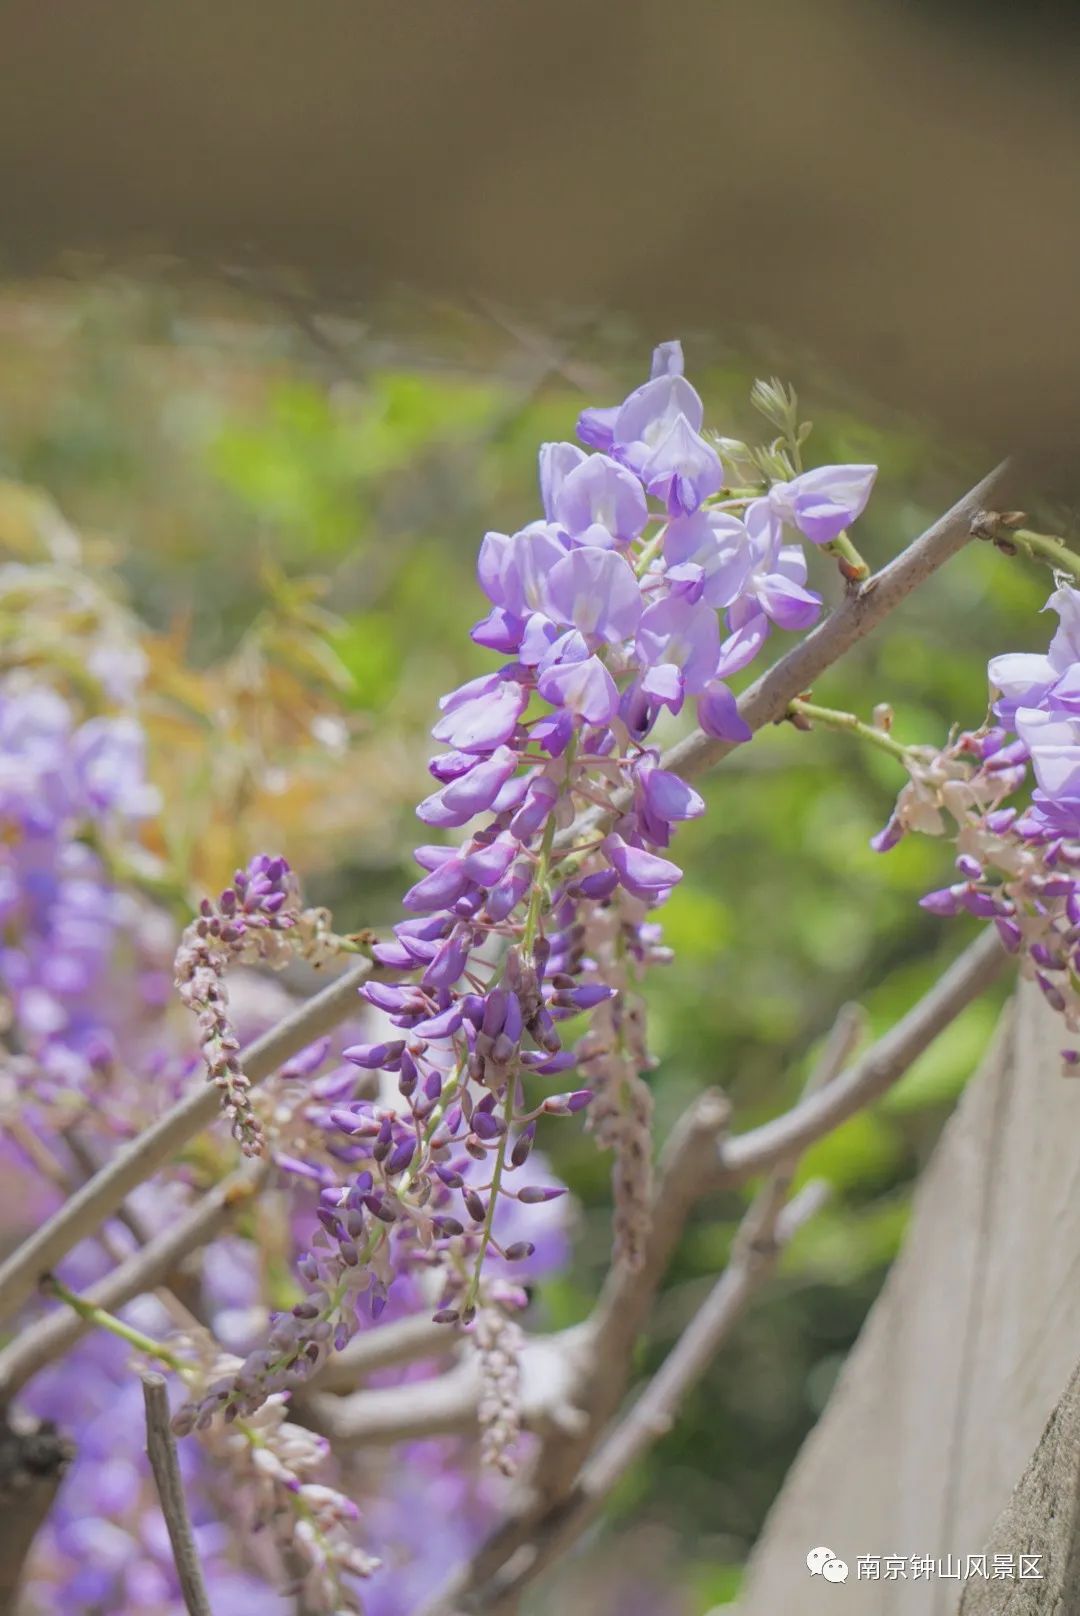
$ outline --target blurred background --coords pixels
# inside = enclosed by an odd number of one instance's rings
[[[30,561],[77,532],[85,563],[142,619],[154,694],[144,714],[176,844],[156,850],[210,888],[257,847],[282,847],[344,929],[391,923],[406,885],[437,695],[488,664],[467,633],[479,610],[473,559],[485,528],[511,531],[536,515],[535,451],[543,439],[570,437],[580,407],[617,400],[642,377],[654,341],[681,335],[712,428],[760,437],[748,401],[755,375],[792,379],[814,428],[807,462],[874,461],[882,468],[859,542],[880,565],[1011,447],[1046,471],[1024,489],[1058,494],[1047,521],[1074,521],[1078,115],[1070,79],[1075,41],[1068,8],[687,3],[674,14],[646,6],[442,4],[148,8],[120,2],[103,9],[6,8],[0,166],[5,196],[0,317],[0,549]],[[924,991],[965,938],[917,909],[918,895],[947,878],[945,850],[912,839],[884,858],[867,847],[902,782],[888,758],[785,728],[763,734],[706,782],[711,812],[679,838],[688,874],[664,914],[677,963],[650,988],[659,1130],[702,1085],[720,1082],[746,1128],[790,1102],[839,1005],[856,997],[881,1031]],[[999,1004],[974,1005],[875,1111],[855,1119],[809,1154],[801,1171],[833,1182],[833,1203],[796,1241],[777,1280],[698,1389],[678,1426],[634,1473],[581,1557],[536,1599],[541,1610],[625,1588],[619,1610],[699,1614],[736,1594],[742,1562],[902,1239],[912,1183],[990,1035]],[[860,711],[890,700],[901,740],[931,741],[984,715],[988,655],[1045,644],[1047,578],[973,546],[816,690],[819,701]],[[550,1142],[582,1208],[573,1268],[543,1291],[543,1321],[556,1328],[584,1315],[609,1255],[607,1160],[564,1128]],[[658,1363],[722,1264],[742,1203],[735,1195],[704,1208],[683,1243],[639,1367]],[[810,582],[828,594],[836,582],[824,563]]]

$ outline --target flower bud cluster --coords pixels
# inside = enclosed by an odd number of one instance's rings
[[[209,1079],[223,1092],[223,1112],[230,1122],[233,1135],[248,1156],[265,1154],[264,1133],[251,1101],[251,1083],[242,1070],[239,1040],[229,1019],[229,998],[225,978],[229,967],[259,963],[281,969],[295,954],[321,964],[337,944],[324,910],[303,910],[298,880],[283,857],[257,855],[245,870],[236,870],[232,884],[215,900],[203,899],[198,917],[185,929],[175,959],[175,982],[183,1003],[196,1015],[200,1048]]]
[[[267,1528],[292,1581],[286,1591],[316,1616],[338,1616],[342,1612],[363,1609],[351,1581],[370,1577],[380,1565],[354,1542],[351,1531],[360,1514],[354,1502],[334,1488],[315,1479],[326,1465],[330,1450],[326,1439],[288,1420],[288,1398],[275,1392],[244,1418],[215,1426],[209,1411],[214,1399],[214,1385],[231,1384],[238,1361],[215,1353],[209,1341],[201,1337],[187,1342],[211,1383],[203,1397],[186,1406],[174,1417],[173,1426],[180,1436],[198,1428],[211,1457],[227,1471],[234,1491],[233,1508],[242,1500],[253,1531]]]

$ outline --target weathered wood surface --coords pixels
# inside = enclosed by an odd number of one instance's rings
[[[1007,1017],[982,1071],[968,1087],[918,1188],[907,1242],[818,1423],[775,1505],[753,1558],[738,1616],[833,1615],[842,1607],[848,1616],[954,1616],[966,1592],[965,1616],[1073,1611],[1051,1593],[1062,1581],[1059,1554],[1053,1576],[1025,1584],[1010,1583],[982,1587],[936,1576],[873,1581],[856,1577],[859,1556],[966,1556],[984,1551],[1029,1552],[1020,1517],[1006,1508],[1080,1359],[1080,1085],[1059,1077],[1060,1023],[1026,987]],[[1060,1479],[1076,1437],[1066,1396],[1059,1419],[1065,1422],[1042,1457],[1044,1475]],[[850,1567],[843,1588],[809,1574],[804,1557],[816,1546],[827,1546]],[[1068,1484],[1054,1507],[1068,1513]],[[1016,1527],[1017,1542],[1005,1544],[1002,1533]]]
[[[1013,1495],[996,1522],[986,1546],[989,1555],[1006,1557],[1020,1553],[1038,1557],[1041,1579],[1018,1579],[1011,1586],[983,1580],[966,1581],[959,1616],[1077,1616],[1080,1611],[1080,1369],[1076,1370]]]

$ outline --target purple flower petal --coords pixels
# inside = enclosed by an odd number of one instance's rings
[[[612,677],[597,656],[590,656],[580,661],[555,664],[541,676],[538,686],[540,694],[547,700],[576,714],[589,725],[606,724],[616,715],[619,705],[619,693]]]
[[[650,494],[665,501],[669,513],[676,515],[695,513],[705,499],[723,486],[724,474],[718,454],[689,423],[685,416],[679,415],[641,467],[641,475]]]
[[[555,517],[573,537],[595,544],[596,540],[588,536],[598,527],[609,536],[604,547],[612,541],[629,544],[640,535],[648,518],[648,509],[641,485],[632,473],[604,454],[584,458],[563,480],[554,503]]]
[[[794,526],[815,545],[829,543],[854,522],[866,507],[877,473],[877,467],[870,465],[823,466],[803,473],[786,483],[775,483],[768,496],[774,511],[786,524]]]
[[[539,452],[539,479],[542,502],[546,518],[550,521],[561,520],[556,514],[557,501],[563,484],[570,473],[585,462],[587,457],[582,450],[575,445],[565,442],[549,442],[543,444]]]
[[[490,752],[510,740],[528,700],[528,691],[513,679],[503,681],[489,692],[455,707],[441,718],[432,731],[434,738],[460,751],[482,753]]]
[[[691,694],[700,691],[715,673],[720,652],[720,635],[715,611],[702,603],[695,604],[678,595],[669,595],[648,607],[642,616],[636,640],[638,655],[646,665],[673,664],[681,669],[684,689]]]
[[[714,680],[707,685],[698,700],[697,708],[699,724],[706,733],[727,742],[740,743],[751,739],[753,731],[739,713],[735,696],[721,680]]]
[[[556,621],[575,627],[584,634],[613,644],[633,636],[641,616],[642,606],[639,586],[632,570],[623,557],[609,550],[589,546],[573,550],[555,565],[547,578],[547,591],[552,614]]]
[[[672,862],[627,843],[619,835],[612,834],[606,838],[602,846],[623,887],[633,895],[646,900],[662,897],[682,879],[682,871]]]

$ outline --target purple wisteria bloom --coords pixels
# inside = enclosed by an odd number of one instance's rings
[[[774,484],[767,495],[771,509],[782,522],[795,528],[814,544],[827,544],[838,538],[863,512],[868,502],[877,473],[877,467],[870,465],[835,465],[819,467],[800,474],[789,481]]]
[[[1057,611],[1059,626],[1046,653],[1006,653],[992,658],[988,666],[988,679],[996,695],[992,709],[1003,723],[1013,725],[1018,708],[1037,708],[1045,706],[1048,710],[1080,711],[1080,591],[1064,585],[1052,595],[1045,609]]]
[[[585,456],[559,480],[551,499],[551,516],[575,542],[584,545],[604,547],[629,544],[640,536],[648,519],[648,506],[641,484],[631,472],[607,455]],[[550,451],[562,449],[581,455],[571,444],[544,446]]]
[[[578,432],[583,442],[607,451],[640,478],[648,494],[663,500],[670,515],[691,514],[723,486],[723,472],[718,453],[701,435],[704,412],[701,397],[684,376],[681,344],[672,341],[661,345],[655,352],[651,379],[633,392],[618,409],[586,410],[579,419]]]
[[[93,841],[123,845],[157,804],[157,793],[146,781],[143,736],[130,717],[99,716],[80,723],[66,699],[44,685],[0,688],[0,969],[10,1006],[15,1041],[36,1072],[31,1107],[48,1109],[64,1095],[89,1095],[105,1084],[115,1060],[119,1006],[105,990],[117,941],[124,930],[137,940],[144,921],[135,900],[115,890]]]
[[[423,1268],[437,1319],[475,1329],[489,1352],[502,1335],[491,1310],[513,1311],[524,1297],[514,1271],[535,1244],[527,1212],[563,1192],[525,1174],[539,1122],[584,1111],[600,1142],[617,1152],[616,1240],[627,1261],[640,1262],[648,1213],[648,1092],[641,1075],[651,1064],[630,972],[669,958],[652,914],[682,878],[669,852],[676,827],[704,811],[700,794],[660,762],[649,739],[659,718],[694,702],[702,728],[730,745],[750,738],[725,677],[751,662],[772,628],[803,629],[818,615],[800,548],[783,542],[783,523],[766,496],[719,510],[708,504],[724,484],[719,456],[703,436],[703,402],[683,374],[681,347],[669,342],[655,353],[651,378],[613,410],[585,412],[578,429],[591,454],[567,442],[544,444],[538,468],[543,517],[512,534],[488,532],[479,550],[478,579],[491,608],[472,636],[504,660],[444,697],[433,734],[442,749],[429,765],[436,787],[417,810],[424,824],[456,833],[454,845],[417,847],[418,877],[402,898],[407,915],[373,953],[390,980],[369,981],[361,991],[375,1030],[346,1057],[379,1082],[379,1097],[326,1104],[327,1157],[338,1166],[320,1181],[319,1230],[300,1268],[310,1294],[274,1328],[283,1351],[249,1357],[229,1406],[241,1410],[309,1373],[334,1345],[391,1305],[396,1276]],[[557,1087],[537,1099],[525,1078]],[[510,1240],[505,1206],[521,1215]]]
[[[873,842],[883,852],[910,829],[942,835],[951,819],[956,825],[957,879],[921,899],[922,907],[942,917],[966,913],[992,921],[1006,948],[1019,956],[1022,970],[1036,982],[1049,1005],[1063,1017],[1074,1046],[1062,1052],[1064,1069],[1072,1075],[1080,1065],[1080,820],[1080,589],[1060,587],[1048,603],[1061,620],[1047,655],[1007,654],[992,658],[988,670],[994,710],[1001,723],[955,737],[938,753],[913,748],[908,760],[910,778],[885,829]],[[1034,774],[1035,788],[1026,807],[1008,801],[1029,784],[1029,774]]]

